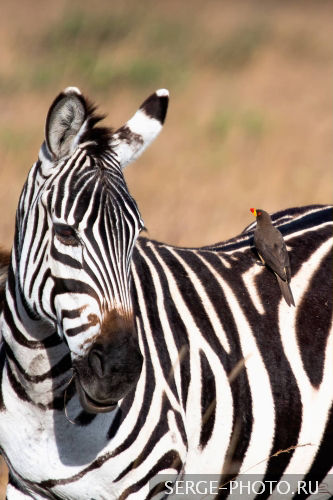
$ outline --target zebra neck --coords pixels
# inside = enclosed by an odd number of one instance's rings
[[[32,317],[23,300],[15,280],[11,280],[13,275],[9,273],[1,327],[5,347],[6,363],[6,368],[9,382],[17,392],[21,393],[23,398],[39,405],[48,406],[58,397],[62,397],[65,388],[71,376],[71,360],[68,348],[51,325],[37,317]]]

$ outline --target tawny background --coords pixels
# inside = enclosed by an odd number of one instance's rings
[[[138,204],[151,237],[179,245],[191,246],[212,243],[235,235],[253,220],[248,208],[256,205],[269,211],[305,204],[330,202],[332,198],[332,42],[331,27],[333,4],[325,0],[290,2],[282,0],[191,1],[127,0],[121,2],[102,0],[98,2],[61,0],[50,2],[43,0],[3,0],[1,4],[0,35],[0,244],[9,249],[12,243],[17,202],[29,168],[35,160],[43,138],[45,118],[49,105],[60,90],[69,85],[77,85],[99,105],[101,112],[108,113],[105,124],[117,127],[129,118],[148,95],[161,86],[170,90],[170,107],[164,130],[157,140],[134,165],[128,167],[126,174],[129,187]]]

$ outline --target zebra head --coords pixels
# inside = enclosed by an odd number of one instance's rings
[[[23,305],[30,317],[54,328],[69,347],[77,390],[83,408],[91,412],[110,411],[135,385],[140,375],[142,360],[133,318],[131,298],[131,256],[136,239],[144,224],[135,202],[128,191],[122,171],[123,167],[138,157],[161,130],[168,106],[168,92],[162,89],[150,96],[128,122],[115,132],[95,125],[102,118],[96,115],[94,107],[85,99],[77,88],[69,87],[57,97],[48,112],[45,137],[38,159],[31,170],[22,193],[17,214],[16,235],[16,265]]]

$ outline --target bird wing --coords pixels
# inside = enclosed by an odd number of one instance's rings
[[[278,231],[274,235],[274,241],[272,242],[265,240],[267,239],[261,238],[258,241],[255,237],[255,244],[258,251],[267,266],[269,266],[275,273],[279,275],[282,280],[287,281],[288,279],[288,275],[289,259],[287,250],[281,233]]]

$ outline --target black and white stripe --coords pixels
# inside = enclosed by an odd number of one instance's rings
[[[149,97],[130,121],[116,132],[95,126],[98,116],[76,88],[69,88],[54,101],[47,118],[46,140],[25,184],[18,207],[15,238],[4,298],[0,284],[0,298],[3,309],[1,322],[0,447],[10,469],[9,500],[27,498],[112,499],[164,497],[158,487],[150,491],[149,482],[158,472],[171,473],[176,477],[195,473],[220,474],[222,482],[241,473],[257,474],[257,479],[282,478],[284,474],[295,473],[322,481],[333,466],[331,449],[333,434],[332,246],[332,207],[320,205],[289,209],[271,216],[285,238],[291,260],[292,286],[296,308],[288,308],[269,269],[257,265],[253,242],[253,224],[229,241],[196,249],[178,248],[137,236],[144,223],[124,181],[122,168],[137,157],[160,131],[167,110],[167,91],[161,90]],[[0,254],[1,273],[7,268],[6,255]]]

